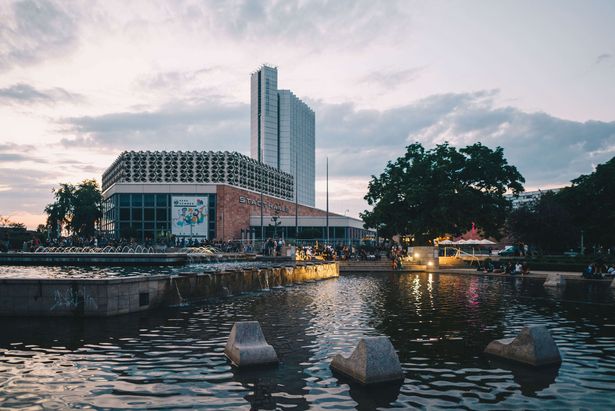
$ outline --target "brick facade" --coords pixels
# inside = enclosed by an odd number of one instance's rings
[[[218,185],[216,191],[217,195],[216,216],[216,238],[221,240],[236,239],[241,238],[241,230],[250,228],[250,215],[260,215],[260,194],[227,185]],[[263,209],[263,216],[268,223],[270,216],[275,215],[276,209],[280,216],[295,216],[295,202],[283,200],[273,197],[263,195],[263,201],[266,205]],[[299,216],[308,216],[321,217],[326,216],[326,211],[302,205],[298,205],[298,212]],[[330,212],[328,216],[335,216],[339,215]],[[244,202],[240,201],[242,196],[245,200]]]

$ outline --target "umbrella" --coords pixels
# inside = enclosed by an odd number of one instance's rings
[[[459,240],[453,243],[454,244],[459,245],[463,245],[471,243],[471,241],[470,240],[466,240],[460,239],[462,240]]]
[[[486,245],[492,245],[496,244],[496,243],[487,239],[483,239],[479,241],[479,244]]]

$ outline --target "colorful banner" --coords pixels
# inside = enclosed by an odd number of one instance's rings
[[[172,196],[172,230],[172,234],[177,236],[194,237],[203,237],[207,238],[208,234],[208,195],[200,196]]]

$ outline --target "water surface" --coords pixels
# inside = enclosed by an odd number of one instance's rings
[[[571,286],[562,292],[547,290],[536,280],[428,274],[385,274],[377,276],[357,275],[193,305],[107,319],[0,319],[0,408],[45,407],[51,408],[148,409],[217,408],[226,410],[255,408],[324,409],[422,408],[441,409],[566,409],[570,408],[615,409],[615,302],[611,291],[603,284],[582,284]],[[366,335],[388,335],[399,354],[405,376],[403,384],[367,389],[336,378],[329,369],[329,361],[336,352],[350,353],[360,337]],[[481,355],[484,348],[492,339],[514,336],[524,324],[546,324],[551,330],[563,356],[562,366],[538,371],[496,361]],[[233,322],[242,320],[260,320],[267,340],[277,349],[280,366],[242,371],[232,368],[222,353]]]
[[[0,266],[0,280],[4,278],[34,278],[38,279],[51,278],[55,279],[74,278],[98,278],[138,276],[156,274],[163,274],[172,275],[184,272],[222,271],[228,269],[237,269],[257,267],[270,267],[271,263],[266,262],[248,261],[239,261],[235,262],[220,262],[194,263],[183,266],[158,266],[154,267],[148,266],[36,266],[32,265],[28,266],[24,265],[12,266]]]

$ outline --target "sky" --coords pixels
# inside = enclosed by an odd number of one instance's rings
[[[406,145],[417,141],[428,147],[447,141],[459,147],[479,141],[490,147],[503,146],[506,159],[525,176],[527,190],[562,186],[615,156],[615,1],[380,1],[344,0],[222,1],[194,0],[102,1],[0,0],[0,214],[32,227],[44,222],[43,207],[52,201],[52,188],[63,182],[77,182],[90,177],[100,181],[102,173],[123,150],[228,150],[249,154],[249,75],[264,63],[278,67],[278,87],[291,90],[316,112],[316,206],[325,208],[325,158],[329,158],[330,211],[356,216],[368,206],[363,199],[371,176],[381,174],[387,162],[404,154]]]

